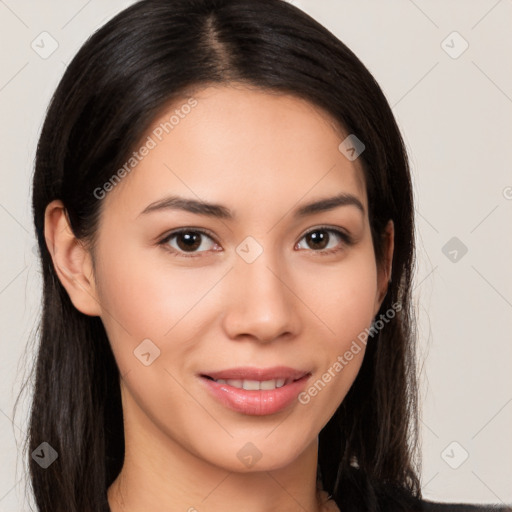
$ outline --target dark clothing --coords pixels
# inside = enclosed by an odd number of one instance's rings
[[[334,502],[327,511],[335,511],[337,506],[339,512],[512,512],[512,503],[500,503],[498,498],[495,503],[481,504],[474,504],[458,502],[451,503],[432,501],[425,498],[421,499],[405,487],[370,479],[357,468],[352,467],[343,473],[338,489],[337,496],[329,495],[325,490],[321,490],[325,498],[329,498]],[[321,489],[321,481],[319,480],[318,484]]]
[[[423,500],[420,504],[421,508],[417,509],[422,512],[492,512],[490,511],[499,512],[512,512],[512,505],[475,505],[459,503],[445,503]]]
[[[335,499],[331,498],[332,502],[331,507],[326,508],[327,511],[335,511],[337,506],[339,512],[512,512],[512,504],[473,504],[456,502],[456,503],[437,502],[425,499],[419,499],[403,491],[381,487],[379,493],[370,498],[368,494],[362,496],[358,499],[350,500],[337,504]]]

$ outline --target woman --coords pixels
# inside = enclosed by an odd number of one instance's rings
[[[36,502],[41,512],[167,510],[322,511],[490,510],[494,508],[436,504],[422,500],[417,455],[417,397],[412,313],[410,300],[414,245],[413,199],[406,153],[389,105],[369,72],[346,46],[306,14],[281,0],[142,0],[122,12],[88,39],[66,70],[49,107],[38,146],[33,187],[33,211],[44,275],[44,300],[34,399],[29,428],[30,471]]]

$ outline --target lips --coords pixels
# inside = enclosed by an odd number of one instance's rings
[[[224,405],[235,411],[251,415],[263,415],[276,413],[290,405],[304,387],[311,374],[310,372],[283,366],[268,368],[241,367],[205,373],[200,375],[202,381],[212,395]]]

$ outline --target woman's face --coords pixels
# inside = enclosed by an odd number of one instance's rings
[[[178,102],[156,120],[137,151],[137,166],[127,165],[119,184],[107,185],[95,256],[95,288],[103,322],[120,370],[126,429],[146,438],[156,454],[179,449],[230,471],[270,470],[289,464],[315,442],[318,434],[344,398],[359,371],[364,353],[364,343],[353,341],[370,326],[385,292],[388,275],[378,273],[371,239],[365,183],[359,160],[349,160],[338,148],[346,135],[339,133],[328,116],[302,99],[247,89],[222,86],[204,88],[190,101]],[[336,196],[349,198],[325,208],[303,207]]]

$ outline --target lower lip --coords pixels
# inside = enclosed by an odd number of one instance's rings
[[[308,374],[300,379],[273,390],[249,390],[241,389],[225,384],[219,383],[205,377],[201,377],[210,393],[224,405],[233,410],[248,415],[255,415],[260,416],[273,414],[281,411],[297,399],[299,393],[303,390],[310,375]]]

